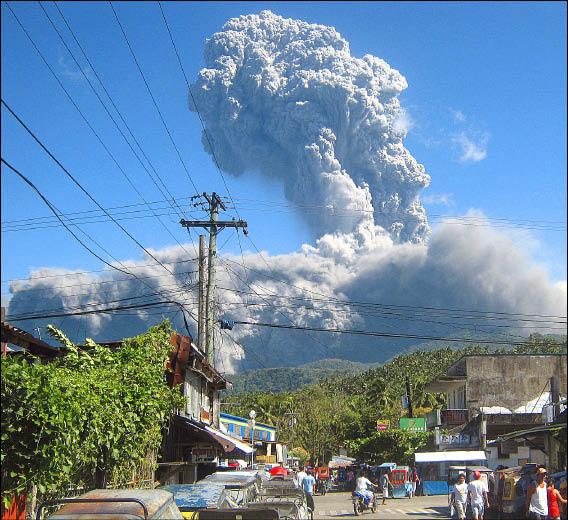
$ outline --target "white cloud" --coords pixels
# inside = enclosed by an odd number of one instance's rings
[[[466,117],[464,113],[460,110],[449,109],[455,121],[459,123],[463,123],[466,121]]]
[[[436,194],[435,193],[422,196],[421,199],[424,203],[432,205],[438,205],[443,206],[450,207],[455,205],[454,194],[452,193],[440,193]]]
[[[61,75],[73,81],[86,81],[85,76],[92,81],[94,77],[92,70],[89,66],[85,66],[80,70],[75,66],[67,62],[63,56],[60,56],[58,60]]]
[[[478,162],[484,160],[487,156],[488,135],[482,135],[476,139],[468,135],[464,132],[462,132],[452,138],[452,142],[460,148],[460,154],[459,161],[463,163],[470,162]]]

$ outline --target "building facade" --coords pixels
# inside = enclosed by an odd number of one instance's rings
[[[529,462],[546,463],[547,457],[546,448],[543,443],[513,441],[501,443],[491,442],[513,432],[535,428],[544,424],[547,405],[566,397],[567,385],[567,359],[565,355],[466,355],[449,368],[445,374],[425,387],[427,392],[442,392],[446,394],[446,407],[433,411],[426,416],[427,428],[435,431],[436,449],[440,451],[451,450],[469,450],[480,449],[486,452],[488,466],[495,467],[499,465],[514,466]]]
[[[287,449],[285,445],[277,441],[277,428],[261,423],[255,421],[253,429],[250,421],[241,417],[225,413],[220,413],[220,420],[221,430],[232,437],[246,441],[254,445],[255,454],[254,458],[256,463],[263,464],[274,464],[278,462],[287,462]]]
[[[230,383],[213,367],[209,363],[206,356],[192,341],[191,337],[173,333],[171,340],[173,348],[167,368],[168,383],[173,386],[179,386],[185,398],[185,405],[172,419],[165,435],[158,467],[157,478],[161,484],[174,484],[193,483],[216,470],[221,460],[228,458],[244,458],[253,451],[250,445],[220,431],[220,405],[219,392],[229,387]]]

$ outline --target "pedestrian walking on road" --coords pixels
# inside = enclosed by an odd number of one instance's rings
[[[315,510],[315,506],[313,498],[313,494],[316,481],[310,470],[310,472],[302,479],[302,488],[306,496],[306,500],[307,506],[312,512]]]
[[[386,501],[386,500],[389,496],[389,487],[392,487],[392,484],[390,480],[390,476],[391,472],[390,469],[381,476],[380,483],[382,491],[382,505],[385,505]]]
[[[536,474],[536,483],[534,482],[529,485],[526,501],[526,508],[529,518],[535,520],[547,520],[548,516],[548,491],[546,482],[547,470],[543,467],[538,467]]]
[[[302,487],[302,484],[303,480],[307,475],[303,466],[300,466],[299,471],[296,476],[298,483],[299,486]]]
[[[481,472],[477,471],[474,471],[473,476],[474,476],[474,480],[468,484],[468,499],[471,505],[474,520],[483,520],[485,509],[489,507],[488,490],[486,483],[481,478]]]
[[[413,468],[412,469],[411,476],[412,490],[411,497],[417,496],[416,495],[417,488],[420,480],[417,472],[415,467]]]
[[[555,483],[552,477],[548,479],[547,497],[548,499],[548,520],[560,520],[561,518],[559,503],[564,504],[568,502],[562,496],[559,491],[560,490],[555,489]]]
[[[451,517],[460,520],[465,520],[466,518],[467,501],[468,493],[468,486],[465,480],[465,474],[460,473],[451,495],[450,501],[451,511]]]

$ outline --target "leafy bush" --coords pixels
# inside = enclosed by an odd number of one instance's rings
[[[164,367],[170,348],[171,327],[167,321],[140,336],[126,340],[121,348],[111,350],[88,341],[89,350],[80,350],[58,330],[51,328],[50,333],[66,348],[67,354],[50,362],[43,363],[20,356],[9,356],[1,360],[2,432],[1,436],[2,496],[5,504],[9,503],[10,497],[30,489],[35,484],[40,494],[56,495],[69,486],[91,487],[102,478],[119,484],[131,480],[133,474],[161,444],[163,426],[173,410],[183,405],[180,391],[167,387],[164,378]]]

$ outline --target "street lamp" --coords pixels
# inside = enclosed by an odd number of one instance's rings
[[[253,451],[251,453],[251,468],[255,467],[254,466],[254,434],[255,422],[256,412],[252,409],[249,414],[250,420],[250,432],[251,446]]]

